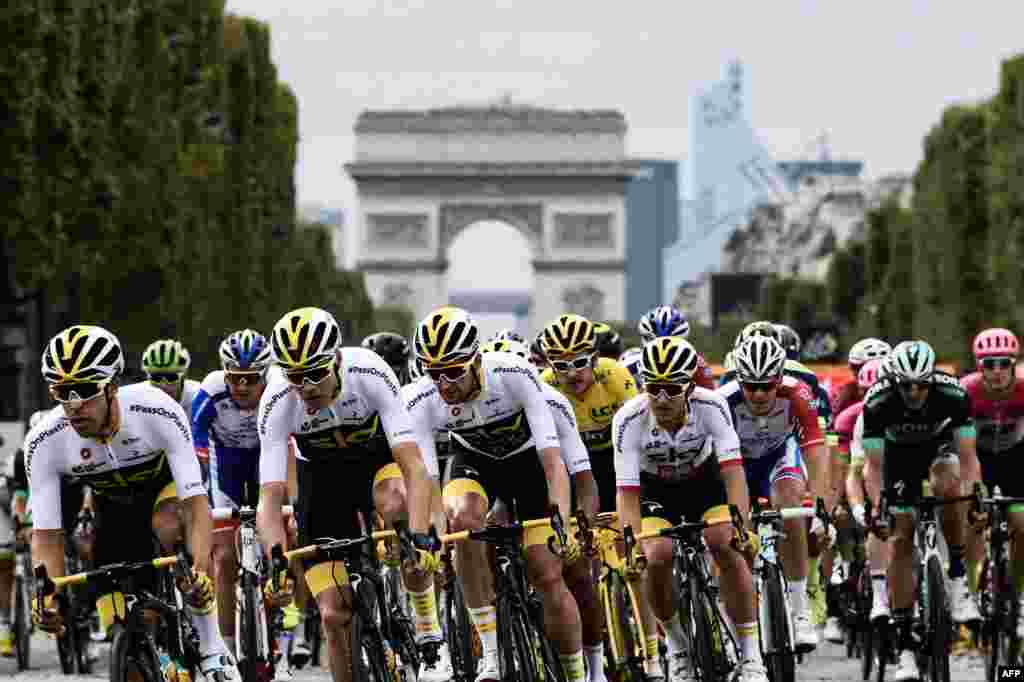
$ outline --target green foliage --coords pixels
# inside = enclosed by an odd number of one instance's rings
[[[404,306],[394,305],[390,306],[381,306],[374,309],[374,331],[391,331],[402,335],[407,338],[411,338],[415,331],[416,322],[413,311]]]
[[[944,360],[970,366],[970,339],[983,328],[1003,325],[1024,334],[1024,196],[1024,54],[1003,62],[998,93],[990,100],[977,105],[950,105],[923,141],[924,157],[913,177],[913,203],[908,210],[892,199],[867,212],[865,241],[848,245],[833,256],[826,281],[828,306],[846,330],[843,346],[870,334],[894,341],[909,338],[926,338]],[[761,312],[766,318],[797,322],[793,316],[817,300],[803,282],[774,279],[767,285]]]
[[[298,105],[293,93],[276,79],[268,27],[259,21],[224,14],[224,1],[169,0],[161,3],[127,3],[110,0],[53,0],[41,3],[16,2],[0,12],[0,87],[3,91],[0,150],[6,162],[0,168],[0,218],[5,246],[12,250],[17,282],[24,291],[45,290],[48,306],[60,312],[52,326],[84,321],[107,325],[123,340],[131,367],[148,341],[163,335],[178,335],[191,349],[197,374],[216,366],[216,342],[236,328],[253,327],[266,331],[289,309],[312,304],[331,309],[355,336],[373,328],[373,313],[361,275],[336,271],[330,231],[323,226],[296,224],[294,173],[298,140]]]

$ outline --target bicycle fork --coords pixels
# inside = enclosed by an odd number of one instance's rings
[[[241,549],[239,579],[236,584],[235,630],[236,634],[236,660],[241,661],[248,655],[256,661],[271,663],[269,633],[266,610],[263,605],[260,577],[261,573],[260,549],[257,542],[255,528],[243,523],[239,528]],[[243,652],[245,638],[241,636],[243,629],[243,613],[244,609],[251,609],[253,613],[253,622],[255,626],[256,650],[252,652]]]

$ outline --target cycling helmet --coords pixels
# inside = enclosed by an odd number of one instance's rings
[[[902,342],[893,349],[891,357],[891,366],[892,374],[900,380],[917,381],[930,381],[934,373],[935,365],[935,353],[927,342],[920,340]]]
[[[782,376],[786,360],[786,352],[778,341],[770,337],[755,335],[743,342],[733,353],[733,358],[739,380],[749,382],[765,382],[775,380]]]
[[[42,354],[41,365],[44,380],[49,384],[83,383],[88,382],[107,383],[118,377],[124,369],[124,356],[118,339],[110,332],[98,326],[77,325],[68,328],[53,337]]]
[[[788,357],[792,359],[798,359],[802,345],[801,339],[797,332],[789,326],[784,324],[774,324],[779,336],[779,341],[786,352]]]
[[[525,343],[525,337],[513,330],[509,329],[503,329],[492,336],[490,340],[493,341],[509,340],[521,343]]]
[[[888,343],[882,340],[874,338],[865,338],[855,343],[851,348],[848,355],[848,364],[856,366],[861,366],[869,360],[883,358],[889,355],[892,349]]]
[[[180,341],[172,339],[163,339],[152,342],[145,350],[142,356],[142,369],[146,374],[163,373],[183,374],[189,369],[191,362],[190,354]]]
[[[735,367],[734,351],[728,351],[724,357],[722,362],[724,372],[735,372],[736,366]]]
[[[595,325],[596,340],[595,345],[598,354],[602,357],[616,359],[624,352],[625,348],[624,343],[619,333],[605,323],[599,323]]]
[[[655,382],[674,383],[692,383],[698,364],[698,354],[692,345],[686,340],[680,337],[659,337],[644,345],[641,360],[641,375],[645,383]]]
[[[541,346],[546,358],[556,358],[594,352],[596,345],[596,334],[595,325],[585,318],[574,314],[565,314],[552,321],[544,328],[541,338]]]
[[[690,331],[690,325],[681,312],[672,306],[665,305],[656,307],[644,315],[639,322],[637,329],[642,339],[645,343],[655,338],[667,336],[677,336],[687,338]]]
[[[1019,342],[1017,338],[1011,331],[1001,328],[990,328],[979,333],[975,338],[972,345],[976,360],[988,357],[1017,357],[1019,350]]]
[[[512,353],[524,359],[529,360],[529,349],[524,343],[508,339],[500,340],[496,339],[490,341],[481,348],[481,352],[486,353],[495,351]]]
[[[881,376],[881,370],[884,360],[877,358],[868,361],[864,363],[857,375],[858,386],[865,391],[871,388]]]
[[[219,353],[222,369],[226,371],[240,371],[263,372],[269,367],[272,361],[270,347],[265,337],[261,334],[251,329],[245,329],[231,334],[220,344]]]
[[[271,349],[275,362],[287,371],[312,369],[326,365],[333,360],[342,342],[342,335],[340,327],[332,314],[324,310],[313,307],[306,307],[291,311],[282,317],[274,326],[271,338]]]
[[[419,323],[414,343],[416,356],[421,360],[423,367],[435,367],[456,364],[467,361],[476,355],[480,346],[479,329],[468,312],[460,308],[446,306],[433,311]]]
[[[734,351],[745,341],[749,338],[755,336],[762,336],[774,339],[781,344],[781,340],[777,329],[774,324],[768,321],[757,321],[749,324],[744,327],[738,335],[734,343]]]
[[[393,332],[377,332],[364,338],[361,343],[362,347],[373,351],[394,368],[406,367],[411,356],[411,351],[408,341],[402,336]]]
[[[529,347],[530,359],[533,364],[540,366],[546,363],[546,357],[543,350],[542,343],[543,332],[537,335]]]

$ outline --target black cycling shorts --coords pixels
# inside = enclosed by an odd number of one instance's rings
[[[641,472],[641,499],[644,518],[661,518],[674,525],[684,522],[697,522],[704,518],[706,513],[714,508],[728,505],[728,498],[717,459],[711,455],[689,478],[679,481],[666,481],[655,475]]]
[[[448,483],[444,491],[446,496],[457,495],[467,492],[482,492],[490,505],[499,498],[519,521],[548,517],[550,504],[546,476],[537,451],[533,448],[500,460],[479,454],[460,446],[454,440],[451,445],[453,456]]]

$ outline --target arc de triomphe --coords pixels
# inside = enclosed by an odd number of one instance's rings
[[[449,300],[446,282],[447,249],[462,230],[479,221],[501,221],[521,231],[531,247],[534,276],[529,319],[530,332],[564,311],[576,312],[601,320],[622,320],[625,312],[625,226],[624,193],[632,169],[625,156],[626,123],[620,112],[604,110],[568,111],[506,105],[487,107],[459,107],[420,111],[366,111],[357,120],[355,160],[345,168],[356,184],[358,197],[356,267],[365,274],[367,287],[374,304],[407,305],[418,319]],[[501,243],[479,258],[501,259]],[[480,281],[480,289],[503,289],[501,281]]]

